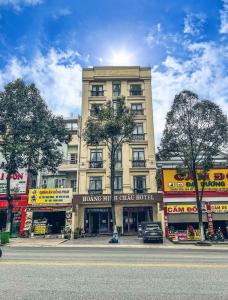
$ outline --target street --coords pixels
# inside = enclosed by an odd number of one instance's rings
[[[197,248],[193,250],[157,248],[146,249],[108,248],[50,248],[46,247],[34,248],[9,248],[3,247],[3,256],[0,262],[0,299],[99,299],[228,299],[228,250],[221,250],[202,248]]]

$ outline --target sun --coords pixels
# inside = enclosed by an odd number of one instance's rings
[[[112,50],[111,52],[111,56],[109,60],[110,64],[114,66],[127,66],[132,65],[134,61],[134,57],[133,53],[124,49],[120,50]]]

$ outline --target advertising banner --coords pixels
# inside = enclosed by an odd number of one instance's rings
[[[197,213],[197,206],[195,205],[167,205],[167,213]]]
[[[20,169],[19,172],[15,173],[16,174],[11,175],[11,179],[10,183],[11,187],[11,194],[25,194],[26,192],[27,178],[27,174],[26,169]],[[2,169],[0,169],[0,194],[2,195],[6,195],[7,191],[6,189],[7,187],[7,173]]]
[[[187,171],[185,174],[178,174],[176,169],[163,169],[163,188],[165,193],[188,192],[194,192],[195,189],[192,177]],[[209,171],[206,175],[206,181],[203,183],[201,170],[198,170],[199,189],[201,189],[204,184],[204,191],[228,192],[228,168],[219,169],[213,169]]]
[[[29,195],[28,204],[31,205],[44,205],[67,204],[71,204],[72,202],[73,195],[72,190],[71,188],[45,188],[43,189],[30,189],[29,191]]]

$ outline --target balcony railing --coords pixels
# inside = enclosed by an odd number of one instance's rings
[[[130,92],[130,96],[141,96],[142,94],[142,90],[131,90]]]
[[[90,161],[89,163],[89,167],[92,168],[103,168],[103,161]]]
[[[132,161],[132,167],[137,167],[135,168],[141,167],[139,168],[144,167],[145,167],[145,160],[136,160]]]
[[[68,160],[64,160],[63,159],[62,164],[77,164],[78,163],[77,158],[75,159]]]
[[[101,189],[98,190],[90,189],[88,191],[89,194],[98,194],[96,195],[101,194],[103,193],[103,190]]]
[[[145,134],[144,133],[142,134],[133,134],[131,138],[131,140],[137,141],[142,140],[146,139],[145,138]]]
[[[104,96],[104,91],[91,91],[91,96],[99,96],[97,97],[101,96]]]
[[[144,115],[144,109],[133,109],[131,110],[134,115]]]
[[[147,188],[134,188],[134,193],[147,193]]]

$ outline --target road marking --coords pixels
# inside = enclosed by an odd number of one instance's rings
[[[54,262],[48,261],[50,262],[28,261],[2,261],[1,260],[0,265],[5,265],[26,266],[57,266],[62,267],[66,266],[71,267],[78,267],[82,266],[89,267],[148,267],[179,268],[209,268],[228,269],[228,264],[201,264],[179,263],[137,263],[105,262]]]

